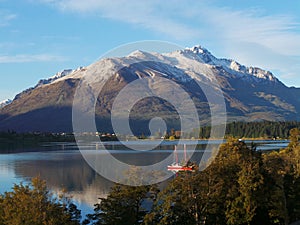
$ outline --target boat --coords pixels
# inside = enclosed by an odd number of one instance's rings
[[[184,164],[180,164],[178,161],[177,149],[176,145],[174,148],[174,152],[175,162],[174,161],[171,165],[167,166],[167,170],[172,172],[177,173],[180,171],[195,171],[194,165],[188,165],[191,163],[187,162],[186,151],[186,145],[184,145]]]
[[[178,163],[174,163],[172,164],[167,167],[168,171],[172,171],[176,173],[180,171],[194,171],[193,167],[191,166],[187,166],[181,165]]]

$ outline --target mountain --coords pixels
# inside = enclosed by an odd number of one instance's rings
[[[0,108],[2,108],[7,105],[11,103],[13,101],[10,99],[5,99],[7,100],[2,100],[4,101],[0,102]]]
[[[84,92],[87,101],[83,101],[82,108],[87,107],[86,111],[93,112],[88,106],[91,102],[96,103],[95,110],[95,119],[99,131],[113,132],[110,118],[113,102],[122,89],[132,82],[144,77],[159,77],[166,78],[174,82],[188,94],[193,101],[197,109],[200,121],[207,123],[211,112],[206,95],[197,84],[198,81],[207,90],[219,90],[223,92],[226,108],[228,121],[247,121],[270,120],[274,121],[293,120],[300,120],[300,89],[286,86],[270,72],[256,67],[246,67],[233,60],[216,58],[206,49],[200,46],[190,48],[162,54],[136,51],[125,57],[107,58],[98,61],[86,67],[81,67],[75,70],[65,70],[48,79],[39,81],[37,85],[17,95],[9,105],[0,109],[0,130],[12,129],[18,131],[43,131],[60,132],[72,131],[72,105],[76,88],[80,83],[81,79],[87,77],[92,80],[91,85]],[[148,122],[154,117],[163,117],[167,122],[168,128],[179,128],[179,117],[174,106],[169,102],[165,100],[174,95],[174,91],[169,86],[157,84],[156,89],[157,93],[163,93],[167,98],[149,97],[137,102],[130,112],[130,124],[136,133],[149,133]],[[95,95],[96,90],[101,90],[100,95]],[[215,86],[215,81],[220,84]]]

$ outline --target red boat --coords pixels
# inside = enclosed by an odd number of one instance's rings
[[[180,171],[194,171],[194,166],[189,166],[187,165],[186,152],[186,145],[184,145],[184,158],[186,165],[179,164],[178,162],[177,149],[175,145],[174,150],[175,162],[168,166],[167,165],[167,170],[176,173]]]
[[[177,172],[182,171],[194,171],[194,169],[192,167],[186,166],[181,165],[177,163],[172,163],[174,164],[170,165],[167,167],[168,171],[173,171],[177,173]]]

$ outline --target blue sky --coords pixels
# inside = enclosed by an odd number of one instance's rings
[[[276,1],[272,0],[226,0],[197,1],[191,0],[170,0],[166,1],[156,0],[113,0],[0,0],[0,101],[7,98],[12,98],[21,91],[36,84],[39,79],[50,77],[60,70],[90,65],[103,54],[113,48],[126,43],[145,40],[159,40],[171,42],[187,48],[199,44],[211,51],[215,56],[234,59],[248,66],[257,66],[270,70],[282,81],[287,85],[300,87],[300,1],[294,0]]]

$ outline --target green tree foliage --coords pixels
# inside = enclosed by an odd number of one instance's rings
[[[268,154],[263,154],[264,160],[264,167],[267,174],[265,176],[265,184],[264,188],[265,198],[263,199],[267,199],[266,206],[268,210],[267,211],[270,223],[268,224],[288,224],[287,196],[286,195],[285,188],[286,182],[285,184],[286,168],[286,163],[283,156],[284,154],[281,152],[275,152],[275,151]]]
[[[217,157],[207,169],[209,175],[211,192],[209,201],[211,202],[210,210],[207,216],[209,224],[248,224],[254,217],[259,215],[262,210],[259,204],[259,202],[262,196],[262,191],[264,183],[261,154],[254,149],[256,148],[248,148],[244,142],[242,142],[232,139],[221,147]]]
[[[220,225],[225,224],[257,225],[262,224],[266,225],[277,224],[287,225],[295,221],[300,220],[300,186],[298,169],[299,157],[299,130],[291,130],[291,146],[279,152],[264,153],[255,150],[255,146],[247,147],[245,143],[232,138],[226,143],[222,145],[214,161],[203,171],[197,171],[193,173],[187,172],[180,172],[172,182],[159,194],[151,212],[145,216],[144,223],[146,225],[158,224],[158,225],[181,224],[191,225],[210,224]]]
[[[295,221],[300,220],[300,141],[300,129],[295,128],[290,131],[290,144],[286,149],[281,151],[281,153],[284,158],[286,164],[285,165],[286,171],[285,169],[284,183],[284,187],[285,193],[287,197],[286,201],[286,205],[288,212],[288,217],[289,221]]]
[[[100,203],[96,204],[94,209],[95,213],[88,216],[89,219],[92,224],[103,225],[134,225],[141,224],[143,218],[147,212],[147,205],[152,203],[152,198],[156,196],[157,190],[155,187],[149,186],[129,186],[117,184],[112,187],[111,191],[106,198],[100,198]]]
[[[226,224],[226,206],[230,204],[226,201],[224,201],[226,197],[238,192],[237,181],[237,177],[239,169],[235,162],[239,156],[231,151],[232,147],[234,151],[240,150],[239,146],[233,146],[231,142],[227,146],[223,146],[215,161],[205,171],[187,172],[178,173],[178,176],[169,184],[167,188],[160,193],[151,213],[146,216],[145,220],[145,224],[158,224],[162,225],[175,224]],[[236,199],[233,195],[231,199]]]
[[[173,225],[198,224],[202,220],[201,216],[203,211],[207,210],[207,195],[208,185],[206,182],[206,178],[204,173],[200,175],[200,171],[194,172],[183,172],[178,175],[162,192],[160,192],[151,212],[145,216],[144,224],[149,225],[155,224],[162,225]]]
[[[53,225],[60,224],[73,225],[80,224],[80,212],[74,204],[71,204],[67,197],[60,201],[53,197],[47,189],[46,183],[38,178],[33,178],[31,185],[14,185],[12,192],[6,192],[0,196],[0,225],[12,224],[17,225]]]
[[[292,121],[273,122],[269,121],[264,121],[260,122],[233,122],[226,125],[226,131],[225,133],[227,137],[246,138],[278,138],[276,137],[287,139],[289,136],[289,131],[293,128],[300,128],[300,122]],[[207,126],[208,127],[201,127],[199,137],[202,138],[210,138],[211,127]]]

